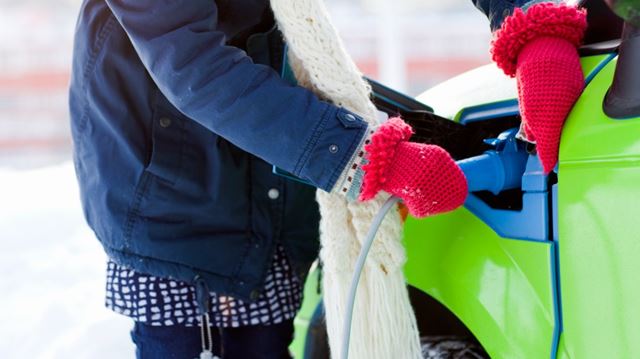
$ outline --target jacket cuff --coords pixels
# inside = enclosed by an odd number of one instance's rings
[[[353,157],[364,138],[369,125],[359,116],[344,109],[328,105],[322,119],[313,131],[307,146],[297,164],[293,174],[312,183],[317,187],[325,191],[330,192]]]
[[[380,126],[372,136],[371,143],[366,146],[365,145],[367,164],[362,167],[365,172],[363,185],[359,200],[364,201],[373,198],[382,188],[387,180],[388,169],[394,160],[398,144],[403,141],[408,141],[413,133],[413,129],[401,119],[397,117],[390,119]]]
[[[545,3],[549,3],[557,5],[565,4],[565,0],[532,0],[525,3],[525,4],[520,7],[525,13],[527,12],[529,8],[537,4]]]
[[[331,192],[345,196],[348,201],[356,201],[359,195],[363,184],[364,176],[363,166],[368,162],[365,158],[366,153],[365,148],[370,142],[375,130],[378,126],[370,126],[367,131],[367,133],[361,141],[355,152],[340,176],[337,181]]]
[[[545,2],[530,6],[525,13],[521,8],[516,9],[512,15],[506,18],[501,27],[496,33],[491,46],[491,52],[493,60],[508,76],[514,77],[516,73],[518,55],[524,46],[539,37],[553,37],[564,38],[578,48],[582,41],[587,24],[586,19],[586,11],[572,6]]]

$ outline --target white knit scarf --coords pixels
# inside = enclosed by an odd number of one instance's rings
[[[407,257],[401,243],[402,225],[398,211],[390,211],[380,228],[361,277],[355,305],[349,355],[350,359],[414,359],[421,358],[419,336],[415,319],[409,300],[404,276],[402,270]],[[353,61],[345,50],[321,0],[271,0],[271,4],[278,26],[283,33],[289,48],[289,59],[299,84],[313,91],[322,98],[356,113],[375,125],[376,109],[370,99],[371,90]],[[373,218],[389,195],[381,194],[375,199],[365,203],[357,202],[348,203],[342,195],[328,193],[318,190],[317,195],[321,213],[321,248],[320,256],[323,263],[323,294],[329,340],[333,359],[338,359],[342,342],[342,326],[348,291],[355,261]]]

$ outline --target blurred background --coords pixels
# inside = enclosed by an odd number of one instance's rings
[[[71,51],[76,14],[80,5],[80,0],[0,0],[0,270],[0,358],[116,358],[133,357],[133,348],[128,337],[129,321],[107,311],[103,306],[105,257],[82,217],[72,163],[67,104],[67,87],[70,75]],[[490,39],[488,20],[467,0],[325,0],[350,54],[365,74],[405,93],[416,95],[433,85],[457,74],[489,62],[488,48]]]

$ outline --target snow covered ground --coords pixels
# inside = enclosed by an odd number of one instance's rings
[[[0,168],[0,292],[0,358],[6,359],[21,358],[92,358],[134,358],[134,349],[129,338],[130,320],[112,313],[104,308],[104,268],[106,259],[99,244],[85,223],[82,216],[76,182],[72,164],[67,162],[61,165],[26,171]]]

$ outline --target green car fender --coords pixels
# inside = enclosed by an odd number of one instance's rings
[[[557,280],[558,258],[558,243],[553,241],[527,241],[501,237],[464,207],[451,213],[422,220],[409,218],[405,225],[405,242],[408,258],[405,270],[409,284],[430,295],[452,311],[472,332],[492,358],[543,358],[554,357],[559,345],[561,330],[560,285]],[[430,103],[436,111],[456,121],[469,114],[470,110],[487,112],[487,108],[504,109],[484,116],[501,117],[514,111],[510,108],[516,96],[515,82],[501,74],[492,64],[457,77],[449,82],[428,91],[419,98],[426,102],[428,98],[443,100]],[[582,58],[583,70],[589,82],[610,59],[609,54]],[[459,90],[461,84],[470,84]],[[558,187],[562,193],[562,182]]]
[[[561,144],[558,186],[554,194],[557,198],[557,239],[544,243],[501,238],[465,209],[423,220],[409,219],[405,226],[405,241],[409,260],[405,269],[409,283],[435,298],[448,308],[467,326],[493,358],[522,358],[569,357],[573,358],[632,357],[640,349],[634,338],[638,338],[640,312],[634,304],[640,300],[640,291],[632,282],[640,267],[640,246],[635,239],[640,238],[633,223],[639,212],[635,200],[639,194],[640,123],[637,119],[615,120],[608,118],[602,111],[603,99],[611,83],[616,63],[615,54],[583,57],[583,69],[589,83],[567,120]],[[466,99],[469,103],[448,114],[454,120],[460,119],[465,109],[487,105]],[[493,103],[510,101],[504,90],[478,96],[495,96]],[[470,81],[457,78],[458,83]],[[440,108],[454,109],[446,104]],[[438,103],[431,103],[437,111]],[[432,89],[423,98],[433,94]]]
[[[614,57],[591,82],[575,106],[565,126],[560,152],[558,211],[560,215],[559,228],[559,245],[560,272],[564,329],[560,357],[575,358],[634,358],[640,353],[640,312],[640,288],[638,278],[640,271],[640,232],[638,228],[640,211],[640,117],[618,120],[607,117],[603,111],[602,100],[607,94],[618,59]]]

